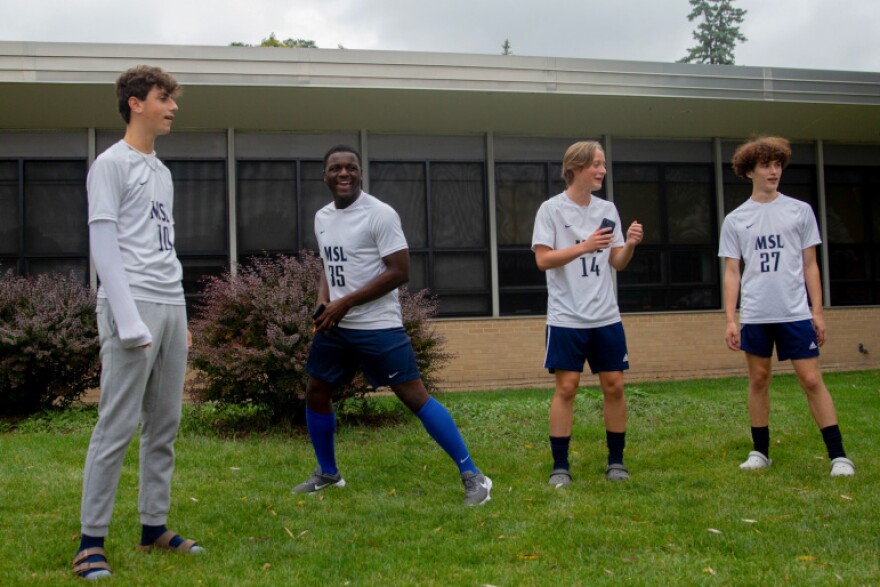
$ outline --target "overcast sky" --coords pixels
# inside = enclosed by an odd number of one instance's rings
[[[689,0],[439,0],[431,2],[413,0],[0,0],[0,40],[205,45],[228,45],[232,40],[256,44],[273,32],[281,39],[292,37],[314,40],[320,48],[423,51],[498,54],[507,38],[515,55],[574,57],[669,62],[679,60],[694,43],[691,34],[695,24],[688,21]],[[741,30],[748,40],[736,48],[736,64],[743,65],[880,72],[880,0],[735,0],[735,6],[748,10]]]

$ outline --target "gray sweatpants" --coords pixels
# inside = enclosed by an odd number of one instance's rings
[[[174,446],[180,421],[182,396],[187,358],[187,327],[185,306],[152,303],[137,301],[135,305],[153,337],[152,347],[144,349],[126,349],[122,347],[110,307],[106,300],[98,299],[97,309],[102,369],[98,420],[92,434],[85,464],[81,510],[81,532],[91,536],[107,536],[125,453],[141,421],[140,454],[140,476],[138,508],[142,525],[165,525],[170,505],[170,488],[174,465]]]

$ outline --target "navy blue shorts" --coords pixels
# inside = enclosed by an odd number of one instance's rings
[[[316,334],[313,340],[306,366],[306,371],[310,376],[334,386],[349,383],[360,368],[373,387],[392,386],[419,378],[420,374],[411,342],[404,327],[388,329],[364,330],[336,327],[324,332]]]
[[[779,361],[791,359],[797,360],[817,357],[819,353],[819,347],[815,330],[811,320],[803,320],[784,323],[758,324],[747,324],[741,326],[741,349],[746,352],[762,358],[771,358],[775,344]]]
[[[546,331],[546,353],[544,366],[552,373],[557,369],[561,370],[582,372],[585,361],[589,363],[592,373],[620,371],[629,369],[628,356],[624,330],[621,321],[607,326],[596,328],[570,328],[548,325]]]

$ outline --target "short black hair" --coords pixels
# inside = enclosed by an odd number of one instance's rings
[[[326,169],[328,158],[334,154],[340,152],[346,152],[354,154],[356,157],[359,165],[362,165],[362,162],[360,154],[357,149],[349,145],[343,144],[337,144],[329,149],[324,156],[323,160],[323,164]]]

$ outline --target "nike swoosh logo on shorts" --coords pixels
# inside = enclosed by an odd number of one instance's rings
[[[395,376],[399,374],[399,370],[398,372],[395,372],[388,375],[388,378],[391,379],[395,377]]]

